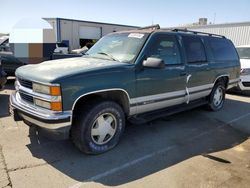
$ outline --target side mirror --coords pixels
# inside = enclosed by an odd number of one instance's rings
[[[153,68],[161,69],[165,68],[165,64],[163,60],[158,58],[150,57],[148,58],[147,59],[143,61],[143,65],[144,67]]]

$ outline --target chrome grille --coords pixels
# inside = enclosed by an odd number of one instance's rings
[[[30,81],[19,78],[18,79],[18,80],[21,86],[25,87],[26,88],[32,89],[32,82]]]
[[[19,93],[21,98],[21,99],[25,101],[33,104],[34,102],[34,101],[33,97],[23,93]]]
[[[243,86],[246,87],[250,87],[250,82],[242,82]]]

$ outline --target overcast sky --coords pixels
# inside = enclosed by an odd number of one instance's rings
[[[176,1],[160,0],[125,0],[121,1],[117,0],[0,0],[1,13],[0,20],[0,33],[10,32],[14,24],[23,18],[34,17],[56,17],[76,19],[91,21],[113,23],[129,25],[142,26],[159,23],[162,27],[177,26],[190,23],[197,22],[199,17],[207,17],[209,22],[222,23],[239,22],[250,21],[250,0],[208,0],[204,1],[198,0],[180,0]]]

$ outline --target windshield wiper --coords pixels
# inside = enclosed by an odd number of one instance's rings
[[[121,61],[117,59],[113,56],[107,53],[103,52],[99,52],[96,54],[99,54],[107,56],[114,61],[116,61],[120,62]]]

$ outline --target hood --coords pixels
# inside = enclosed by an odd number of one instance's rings
[[[86,57],[78,57],[76,58],[71,58],[55,60],[47,61],[39,64],[33,65],[29,65],[23,66],[17,69],[16,74],[16,76],[30,80],[34,80],[40,82],[49,83],[53,83],[53,81],[64,77],[77,74],[99,69],[104,69],[118,66],[122,66],[126,65],[125,63],[121,63],[119,62],[101,59]]]
[[[241,65],[242,70],[243,69],[246,69],[250,68],[250,59],[240,59]]]

